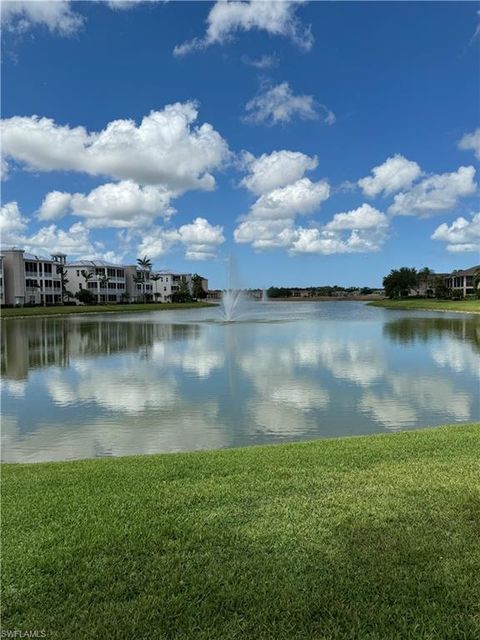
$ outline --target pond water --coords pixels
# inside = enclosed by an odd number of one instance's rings
[[[2,321],[2,461],[29,462],[218,448],[394,431],[479,419],[480,318],[461,314],[393,311],[366,306],[362,303],[340,301],[312,303],[249,302],[239,322],[223,323],[220,308],[123,314],[102,314],[7,320]]]

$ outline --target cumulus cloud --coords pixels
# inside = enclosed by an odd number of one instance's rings
[[[446,223],[440,224],[431,236],[433,240],[445,241],[447,250],[454,253],[463,252],[480,252],[480,213],[476,213],[470,221],[463,217],[458,217],[450,226]]]
[[[384,228],[388,226],[388,219],[384,214],[368,204],[363,204],[357,209],[345,212],[335,214],[333,219],[324,227],[331,231],[340,231],[344,230]]]
[[[259,196],[233,233],[236,243],[250,243],[254,248],[261,249],[290,246],[296,215],[307,215],[313,213],[330,196],[330,187],[326,179],[315,182],[304,176],[305,172],[317,167],[317,159],[298,152],[283,150],[261,155],[258,159],[248,154],[244,156],[244,166],[249,172],[241,184],[255,194]]]
[[[223,227],[216,225],[211,225],[205,218],[197,217],[192,223],[181,226],[177,229],[166,229],[162,227],[154,227],[143,239],[138,248],[138,253],[154,258],[164,255],[175,245],[182,245],[185,249],[185,258],[192,260],[203,260],[215,257],[219,246],[225,242],[225,238],[223,234]]]
[[[476,158],[480,160],[480,128],[477,128],[474,132],[465,134],[458,143],[458,147],[463,150],[472,150],[474,153]]]
[[[54,224],[40,228],[38,231],[24,239],[24,248],[28,251],[35,254],[51,254],[61,251],[70,257],[81,257],[87,259],[92,259],[97,258],[102,247],[99,243],[92,243],[89,236],[89,231],[81,222],[77,222],[66,229],[62,229]]]
[[[84,16],[72,10],[73,4],[72,0],[2,0],[0,7],[1,22],[7,30],[22,34],[35,26],[43,26],[51,32],[64,37],[70,36],[82,28],[85,22]],[[158,0],[97,0],[112,9],[130,9],[145,2],[154,2]]]
[[[84,18],[79,14],[72,11],[70,0],[4,0],[0,7],[1,23],[9,30],[17,32],[23,32],[35,25],[45,26],[50,32],[65,36],[71,35],[83,26]]]
[[[393,215],[416,215],[420,217],[425,217],[449,210],[456,206],[460,198],[472,195],[476,192],[475,171],[474,166],[462,166],[456,172],[434,175],[424,179],[409,191],[400,193],[395,196],[393,204],[389,208],[389,213]]]
[[[298,228],[295,232],[295,236],[290,249],[291,253],[316,253],[321,254],[373,252],[381,249],[386,239],[389,226],[387,216],[366,203],[354,210],[335,214],[332,220],[322,227],[318,228]]]
[[[313,44],[313,37],[309,27],[304,27],[295,14],[299,5],[303,4],[305,0],[264,0],[260,1],[256,0],[239,1],[235,0],[217,0],[207,16],[207,29],[204,37],[191,40],[178,45],[174,49],[174,55],[182,56],[197,50],[203,49],[214,44],[222,44],[231,39],[235,33],[243,31],[260,30],[265,31],[270,35],[287,37],[302,49],[309,50]]]
[[[363,191],[364,195],[370,197],[374,197],[382,193],[386,195],[394,193],[403,189],[409,189],[417,178],[421,176],[421,170],[419,166],[416,162],[410,161],[400,154],[397,154],[388,158],[384,163],[373,168],[372,171],[373,176],[368,176],[359,180],[358,184]]]
[[[297,215],[303,215],[311,213],[318,209],[321,203],[329,197],[330,193],[330,188],[328,182],[324,180],[313,182],[308,178],[303,178],[293,183],[261,195],[251,208],[249,216],[259,219],[286,219],[291,218]]]
[[[143,187],[131,181],[122,181],[118,183],[109,183],[96,188],[86,195],[79,193],[71,194],[55,191],[47,194],[38,212],[39,220],[50,220],[58,218],[70,213],[83,218],[87,227],[96,227],[131,228],[144,226],[150,224],[159,216],[168,219],[174,211],[170,205],[171,198],[176,194],[164,188],[148,185]]]
[[[259,94],[246,104],[246,115],[243,120],[256,124],[266,124],[270,126],[280,123],[287,123],[297,117],[303,120],[311,120],[322,119],[326,124],[330,125],[334,123],[336,119],[334,114],[323,105],[317,102],[311,95],[295,95],[286,81],[278,85],[272,87],[264,85]]]
[[[55,123],[52,119],[35,116],[4,119],[1,124],[3,153],[6,158],[11,158],[29,170],[46,171],[77,171],[97,176],[106,175],[116,180],[130,180],[143,184],[162,185],[172,191],[184,191],[188,189],[213,189],[216,182],[211,172],[221,166],[228,157],[228,145],[208,122],[196,127],[198,112],[195,102],[169,104],[161,111],[153,111],[137,125],[133,120],[117,120],[110,122],[101,132],[88,132],[83,126],[72,127]]]
[[[18,245],[22,244],[24,238],[24,234],[27,228],[29,220],[21,214],[17,201],[12,201],[0,207],[0,242],[4,247]]]
[[[98,257],[103,248],[102,243],[92,242],[89,236],[89,230],[80,222],[75,223],[67,229],[61,229],[55,224],[42,227],[32,234],[28,234],[28,219],[21,214],[17,202],[10,202],[0,208],[0,238],[2,247],[17,246],[35,254],[49,254],[61,251],[71,257],[93,258]]]
[[[258,69],[265,69],[273,67],[277,65],[279,61],[275,55],[264,54],[266,55],[261,56],[258,58],[250,58],[249,56],[243,55],[241,59],[244,64],[251,66]]]
[[[241,181],[241,185],[257,195],[261,195],[297,181],[308,171],[315,169],[319,163],[316,156],[311,157],[300,152],[283,150],[281,151],[275,151],[270,154],[263,154],[256,159],[252,154],[245,153],[243,159],[243,167],[249,171],[249,174]]]

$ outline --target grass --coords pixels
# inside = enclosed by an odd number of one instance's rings
[[[91,313],[105,313],[153,311],[198,308],[211,306],[211,303],[203,302],[194,302],[190,303],[150,303],[146,304],[142,303],[101,305],[63,306],[5,308],[1,310],[1,318],[11,318],[54,315],[63,315]]]
[[[378,300],[370,302],[369,305],[378,307],[382,307],[392,309],[401,309],[447,311],[456,311],[470,313],[480,313],[480,300],[471,299],[465,300],[447,300],[425,299],[406,299],[404,300]]]
[[[389,435],[360,437],[286,445],[185,454],[175,454],[30,465],[3,465],[3,629],[45,629],[49,638],[89,639],[250,640],[387,640],[391,639],[472,640],[480,637],[480,423]]]

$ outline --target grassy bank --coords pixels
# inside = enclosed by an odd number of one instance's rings
[[[114,313],[123,312],[134,312],[153,311],[198,308],[211,306],[211,303],[203,302],[195,302],[191,303],[174,303],[124,304],[69,306],[33,307],[22,307],[1,309],[1,318],[41,316],[54,315],[66,315],[82,313],[101,313],[110,312]]]
[[[48,637],[73,639],[124,638],[219,640],[306,640],[471,639],[480,637],[480,499],[480,428],[478,424],[388,435],[321,441],[291,445],[196,453],[32,465],[3,465],[3,629],[46,629]]]
[[[407,299],[405,300],[381,300],[373,301],[369,303],[372,306],[382,307],[392,309],[402,309],[447,311],[451,311],[471,313],[480,313],[480,300],[446,300],[424,299]]]

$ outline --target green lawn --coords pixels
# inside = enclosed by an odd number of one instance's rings
[[[45,629],[49,638],[73,639],[270,640],[322,639],[327,640],[473,640],[480,637],[480,424],[393,434],[266,447],[35,465],[3,465],[3,563],[3,629]]]
[[[480,313],[480,300],[446,300],[424,299],[408,299],[404,300],[378,300],[370,302],[369,305],[394,309],[412,309],[425,310],[448,311],[456,311],[472,313]]]
[[[192,303],[152,303],[146,304],[142,303],[136,304],[87,305],[77,306],[26,307],[12,308],[6,308],[1,310],[1,318],[55,315],[63,315],[83,313],[128,312],[154,311],[196,308],[211,306],[211,303],[203,302],[194,302]]]

